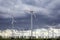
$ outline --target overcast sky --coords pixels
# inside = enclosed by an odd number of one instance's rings
[[[39,28],[43,28],[44,26],[44,28],[49,26],[50,27],[54,27],[59,28],[60,26],[60,0],[0,0],[0,29],[3,29],[12,28],[11,22],[13,20],[11,19],[13,15],[14,16],[14,20],[15,20],[14,24],[14,28],[17,29],[23,28],[28,29],[30,29],[30,17],[31,15],[29,11],[32,11],[30,10],[34,11],[33,20],[33,24],[34,26],[33,27],[34,29]],[[27,12],[27,10],[28,10],[28,11]]]

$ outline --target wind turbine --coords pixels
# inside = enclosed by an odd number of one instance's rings
[[[12,37],[14,37],[14,16],[12,14],[12,23],[11,21],[12,27]]]
[[[52,37],[54,38],[55,37],[54,34],[54,30],[55,26],[53,26],[55,23],[52,24],[53,27],[49,26],[48,27],[52,29],[48,29],[48,39],[49,37],[49,30],[53,30],[51,31],[52,33]]]
[[[52,33],[52,37],[54,37],[54,32],[53,27],[52,27],[48,25],[47,24],[48,28],[48,39],[50,36],[49,32],[50,34],[50,30],[53,30],[51,31]]]
[[[14,37],[14,30],[13,32],[14,26],[14,22],[17,22],[14,20],[14,16],[13,15],[9,13],[9,10],[8,13],[4,13],[2,14],[6,14],[10,16],[12,21],[11,20],[12,30],[12,37]]]
[[[11,20],[12,30],[12,38],[14,38],[14,22],[16,22],[14,18],[13,14],[11,14],[9,13],[10,9],[8,9],[8,15],[12,16],[11,17],[12,22]]]
[[[54,39],[55,35],[55,32],[54,34],[55,25],[54,27],[55,23],[52,24],[53,27],[51,28],[53,28],[52,32],[52,36]]]
[[[47,28],[48,32],[48,35],[47,35],[49,39],[49,32],[50,28],[49,30],[50,26],[48,25],[47,24],[48,30]]]
[[[35,11],[33,10],[24,10],[25,12],[29,12],[31,15],[31,39],[33,36],[33,14],[36,18],[36,15],[34,15]]]

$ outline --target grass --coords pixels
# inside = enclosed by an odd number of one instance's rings
[[[24,38],[4,38],[0,37],[0,40],[60,40],[60,36],[59,38],[31,38],[33,39],[29,38],[28,39]]]

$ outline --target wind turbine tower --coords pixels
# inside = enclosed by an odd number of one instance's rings
[[[33,11],[30,11],[31,15],[31,39],[33,35]]]

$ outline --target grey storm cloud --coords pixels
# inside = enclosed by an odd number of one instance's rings
[[[7,26],[10,26],[11,27],[11,24],[10,23],[11,23],[11,18],[10,17],[12,17],[11,15],[13,15],[15,17],[16,23],[15,23],[16,25],[15,26],[16,29],[19,26],[19,27],[24,27],[25,28],[25,26],[27,26],[27,28],[30,28],[30,14],[29,14],[29,11],[33,10],[36,13],[34,14],[36,16],[36,18],[33,16],[34,20],[33,23],[34,23],[34,28],[41,28],[41,27],[47,27],[48,24],[48,25],[53,27],[53,26],[56,26],[59,27],[60,21],[59,20],[60,20],[59,16],[60,17],[60,0],[0,0],[0,23],[1,25],[0,26],[1,26],[3,25],[6,26],[5,23],[8,24]],[[25,11],[25,10],[28,10],[28,11]],[[6,21],[7,19],[8,21]],[[10,19],[9,18],[10,18]],[[17,26],[17,27],[16,26]]]

